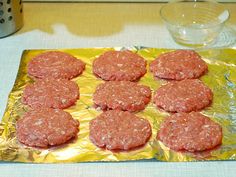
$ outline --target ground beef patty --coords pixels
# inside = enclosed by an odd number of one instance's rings
[[[66,79],[71,79],[81,74],[85,68],[85,63],[71,55],[63,52],[57,51],[50,51],[38,55],[31,60],[28,64],[28,74],[34,78],[53,78],[57,79],[61,78]]]
[[[23,92],[22,101],[23,103],[28,105],[33,108],[46,107],[55,108],[59,108],[61,109],[66,108],[72,105],[76,102],[79,97],[79,88],[75,82],[64,79],[56,79],[58,80],[50,79],[45,79],[43,80],[38,80],[32,84],[27,85]]]
[[[147,142],[151,135],[151,127],[148,121],[144,119],[140,118],[133,114],[127,111],[126,112],[117,110],[111,110],[102,113],[96,118],[90,121],[90,138],[93,143],[99,147],[108,149],[109,150],[127,150],[144,145]]]
[[[121,81],[123,80],[128,81],[136,81],[146,73],[146,63],[145,59],[140,56],[139,55],[127,50],[123,51],[110,51],[106,52],[94,60],[93,65],[93,73],[104,80],[112,80]]]
[[[188,112],[200,110],[206,107],[211,104],[213,98],[213,94],[210,88],[209,88],[201,81],[197,79],[187,79],[189,80],[184,80],[177,82],[172,82],[159,88],[156,92],[154,96],[154,103],[155,103],[157,107],[164,109],[165,111],[172,112]]]
[[[17,122],[16,129],[17,137],[18,141],[26,145],[34,147],[42,147],[42,148],[50,146],[58,145],[62,144],[75,137],[78,132],[79,122],[73,119],[71,115],[68,113],[58,109],[44,108],[32,110],[24,114]]]
[[[222,130],[221,126],[213,121],[207,117],[197,112],[192,112],[190,113],[178,113],[174,114],[169,117],[165,118],[164,122],[161,125],[160,130],[158,134],[157,139],[163,142],[165,145],[174,150],[185,150],[193,152],[197,151],[201,151],[211,149],[221,144],[222,140]]]
[[[149,102],[151,98],[151,91],[149,87],[141,85],[128,81],[111,81],[100,84],[97,88],[93,96],[93,100],[96,106],[101,107],[101,109],[106,110],[110,109],[121,110],[127,110],[132,112],[135,111],[143,110],[145,107]]]
[[[162,54],[155,60],[150,64],[150,68],[151,72],[153,72],[154,76],[157,77],[165,79],[169,79],[178,80],[189,79],[198,78],[207,72],[208,68],[205,62],[205,61],[202,60],[200,55],[194,51],[192,50],[177,50],[175,51],[174,51]]]

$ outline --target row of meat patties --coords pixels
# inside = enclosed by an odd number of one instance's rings
[[[166,111],[171,114],[163,120],[155,138],[167,147],[176,151],[188,151],[192,152],[208,150],[220,145],[222,141],[222,129],[220,125],[201,113],[199,111],[211,105],[213,98],[213,94],[210,88],[203,83],[199,78],[209,71],[206,64],[199,54],[191,50],[177,50],[170,52],[164,53],[156,57],[156,59],[150,63],[150,70],[155,78],[165,79],[167,84],[163,85],[154,92],[153,101],[158,111]],[[149,140],[152,134],[152,126],[148,120],[134,114],[144,110],[147,105],[151,102],[152,92],[149,87],[138,83],[139,79],[145,75],[147,71],[146,67],[147,63],[145,59],[132,51],[126,50],[122,51],[108,51],[95,58],[93,62],[93,73],[97,78],[106,81],[97,86],[92,98],[94,106],[104,111],[89,123],[89,134],[91,142],[95,145],[101,148],[111,150],[131,150],[145,145]],[[72,118],[72,115],[62,110],[74,105],[80,97],[78,84],[70,80],[81,75],[85,68],[85,63],[79,59],[69,54],[59,51],[49,51],[40,54],[31,59],[27,66],[28,76],[34,80],[33,84],[28,84],[23,91],[22,100],[23,104],[28,105],[29,109],[17,122],[16,128],[18,141],[28,146],[45,148],[62,144],[67,142],[77,136],[79,132],[79,121]],[[157,82],[154,78],[153,82]]]

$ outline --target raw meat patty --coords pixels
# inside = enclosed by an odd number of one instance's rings
[[[75,137],[78,132],[79,122],[73,119],[71,115],[68,113],[58,109],[44,108],[32,110],[24,114],[22,118],[20,118],[17,122],[16,128],[17,136],[18,141],[26,145],[34,147],[40,147],[44,148],[50,146],[58,145],[62,144]]]
[[[38,55],[31,60],[28,64],[28,74],[34,78],[41,78],[39,79],[46,78],[50,78],[61,79],[59,78],[67,79],[71,79],[81,74],[85,68],[85,63],[71,55],[63,52],[57,51],[50,51]]]
[[[207,65],[204,60],[202,60],[200,55],[194,51],[192,50],[177,50],[175,51],[162,54],[155,60],[150,64],[150,68],[151,72],[153,72],[154,76],[157,77],[165,79],[171,79],[176,80],[191,79],[198,78],[206,73],[208,69]]]
[[[109,150],[127,150],[144,145],[147,142],[151,135],[151,127],[148,121],[144,119],[138,117],[131,113],[127,111],[126,112],[117,110],[112,110],[104,112],[90,122],[90,138],[93,143],[99,147],[103,148],[107,148]]]
[[[33,108],[47,107],[52,108],[57,108],[61,109],[66,108],[72,105],[76,102],[79,97],[79,88],[75,82],[64,79],[56,79],[58,80],[51,79],[47,79],[41,80],[42,79],[35,81],[35,83],[27,85],[23,92],[22,101],[23,103],[28,105]]]
[[[141,85],[128,81],[110,81],[101,84],[97,87],[95,92],[93,96],[93,100],[95,104],[95,105],[101,107],[101,109],[105,110],[110,109],[123,110],[127,110],[132,112],[135,111],[143,110],[145,107],[149,102],[151,98],[151,91],[149,87]]]
[[[213,94],[210,88],[209,88],[201,81],[197,79],[187,79],[189,80],[184,80],[177,82],[168,83],[168,84],[161,87],[157,90],[154,96],[154,103],[155,103],[157,107],[164,109],[165,111],[172,112],[188,112],[200,110],[210,105],[212,101],[213,97]]]
[[[192,112],[190,113],[178,113],[174,114],[169,117],[167,117],[161,125],[157,138],[170,148],[177,151],[181,150],[185,150],[193,152],[198,151],[202,151],[206,150],[211,149],[221,144],[222,140],[222,130],[221,126],[213,121],[207,117],[197,112]]]
[[[142,77],[146,72],[146,63],[145,59],[140,56],[139,55],[127,50],[123,51],[110,51],[106,52],[94,60],[93,65],[93,73],[104,80],[120,81],[124,80],[125,81],[135,81]]]

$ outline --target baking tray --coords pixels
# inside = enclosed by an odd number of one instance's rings
[[[223,141],[222,145],[210,151],[206,151],[198,153],[178,152],[172,151],[160,142],[156,140],[156,135],[163,119],[170,114],[158,110],[151,101],[148,105],[145,110],[135,114],[148,120],[152,127],[152,135],[146,146],[126,152],[117,152],[101,149],[93,145],[89,139],[89,130],[88,128],[89,122],[102,112],[93,107],[92,95],[97,85],[103,81],[92,74],[92,63],[95,58],[106,51],[113,50],[120,50],[129,49],[137,53],[146,59],[148,63],[147,68],[148,72],[138,83],[149,86],[153,92],[159,87],[167,81],[154,79],[149,70],[149,63],[162,53],[170,51],[173,49],[164,49],[140,47],[132,47],[128,48],[120,47],[115,48],[92,48],[70,49],[58,49],[62,51],[69,53],[82,60],[86,63],[86,69],[81,76],[73,79],[79,86],[81,95],[75,106],[64,110],[68,112],[76,119],[80,120],[80,131],[76,139],[62,146],[45,149],[30,148],[19,143],[16,138],[15,131],[15,123],[29,108],[21,103],[21,96],[26,85],[33,82],[27,75],[27,64],[34,56],[49,50],[25,50],[22,55],[18,73],[14,86],[9,96],[8,103],[0,127],[0,158],[4,161],[43,163],[87,162],[90,161],[125,161],[147,159],[155,159],[161,161],[173,161],[177,162],[184,161],[215,160],[236,160],[236,50],[232,49],[211,49],[199,51],[199,53],[207,63],[210,71],[200,79],[213,90],[214,95],[213,104],[201,112],[223,126]]]

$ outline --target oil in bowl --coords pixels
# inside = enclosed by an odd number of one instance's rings
[[[172,1],[163,6],[160,11],[160,14],[168,30],[175,41],[180,44],[191,47],[200,47],[205,46],[214,42],[219,34],[223,28],[225,23],[229,17],[229,12],[223,5],[212,0],[175,0],[177,1]]]

